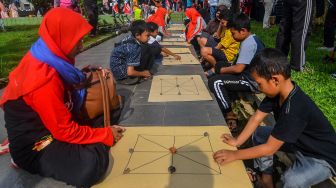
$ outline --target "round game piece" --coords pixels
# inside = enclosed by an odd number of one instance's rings
[[[168,170],[170,174],[172,174],[176,172],[176,168],[173,166],[169,166]]]
[[[178,83],[176,86],[177,87],[179,87]]]
[[[210,135],[209,134],[208,132],[204,132],[204,135],[205,137]]]
[[[130,173],[130,169],[128,168],[126,168],[123,173],[124,174],[129,174]]]
[[[170,147],[169,150],[172,154],[176,154],[177,153],[177,149],[174,147]]]
[[[178,95],[181,95],[180,91],[179,93],[178,91]]]
[[[132,149],[131,147],[129,150],[130,153],[133,153],[134,151],[133,147]]]

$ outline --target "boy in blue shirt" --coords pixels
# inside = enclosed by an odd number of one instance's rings
[[[137,20],[132,23],[130,27],[131,35],[125,38],[120,42],[115,44],[115,48],[113,50],[111,54],[110,61],[110,67],[116,80],[121,83],[128,84],[134,84],[138,82],[140,78],[147,78],[151,77],[151,73],[149,71],[152,66],[153,61],[148,61],[145,55],[142,55],[142,51],[147,49],[146,46],[143,48],[144,44],[146,44],[149,38],[146,22],[142,20]]]
[[[291,75],[290,63],[285,55],[278,50],[274,49],[265,49],[255,57],[250,65],[250,71],[253,78],[258,84],[260,91],[266,95],[255,114],[251,117],[240,135],[236,139],[227,133],[222,135],[223,142],[236,147],[242,145],[252,134],[252,141],[255,146],[250,148],[235,151],[227,150],[220,150],[214,153],[214,158],[218,164],[223,165],[236,160],[255,159],[255,164],[262,173],[261,181],[264,187],[273,187],[272,177],[273,155],[276,151],[281,150],[287,152],[294,153],[296,158],[291,167],[282,175],[283,188],[292,188],[296,187],[300,188],[309,187],[325,180],[335,175],[336,163],[336,136],[335,131],[331,124],[316,105],[300,88],[297,84],[290,79]],[[272,112],[277,123],[273,126],[259,126],[265,117]]]
[[[244,14],[240,14],[233,17],[233,19],[230,23],[230,29],[232,36],[236,41],[240,42],[240,48],[237,60],[233,65],[229,65],[224,61],[220,61],[216,62],[215,67],[216,75],[209,79],[208,85],[211,92],[213,92],[219,105],[221,110],[228,125],[231,131],[233,132],[237,130],[237,117],[232,111],[231,105],[231,101],[229,96],[229,92],[255,92],[258,87],[254,81],[251,77],[248,71],[249,65],[251,61],[255,54],[264,48],[263,44],[250,30],[250,19]]]

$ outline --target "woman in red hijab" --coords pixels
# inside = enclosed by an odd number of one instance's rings
[[[193,7],[190,7],[192,8],[188,8],[185,12],[185,14],[189,19],[190,21],[188,25],[187,26],[186,38],[189,43],[190,43],[192,39],[196,36],[201,34],[204,29],[206,28],[206,24],[199,12]]]
[[[121,138],[123,129],[119,127],[108,127],[94,128],[89,125],[81,125],[74,120],[74,114],[78,112],[85,97],[85,90],[77,90],[72,86],[85,80],[85,75],[74,66],[74,59],[82,47],[82,39],[92,28],[81,15],[67,8],[56,8],[49,11],[43,19],[39,31],[40,38],[33,44],[31,49],[22,59],[19,65],[10,73],[9,82],[0,101],[0,105],[3,107],[10,147],[10,152],[15,165],[31,173],[36,173],[42,176],[51,177],[75,186],[86,187],[93,185],[105,174],[109,161],[109,148],[113,143]]]

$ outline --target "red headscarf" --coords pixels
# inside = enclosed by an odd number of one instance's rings
[[[188,8],[185,12],[185,14],[189,19],[190,20],[187,32],[187,37],[186,35],[187,40],[191,40],[193,37],[194,36],[197,24],[197,19],[202,16],[200,14],[195,8],[191,7],[192,8]],[[202,25],[199,30],[201,31],[202,27]],[[201,22],[200,24],[202,24]],[[196,33],[198,33],[197,31]]]
[[[54,8],[45,15],[39,29],[39,35],[47,45],[50,51],[51,51],[57,56],[74,65],[74,59],[69,59],[67,56],[75,46],[92,28],[81,15],[67,8]],[[15,100],[42,86],[50,80],[57,72],[51,67],[44,63],[42,63],[33,57],[29,51],[22,59],[19,65],[9,74],[9,83],[4,92],[0,100],[1,107],[7,100]]]

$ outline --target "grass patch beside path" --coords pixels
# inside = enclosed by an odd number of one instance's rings
[[[37,32],[38,32],[38,25],[29,25],[27,26],[23,25],[14,26],[6,27],[7,32],[0,32],[0,78],[6,78],[11,70],[18,64],[20,60],[23,56],[29,49],[32,43],[37,40],[38,36]]]
[[[25,17],[27,18],[5,19],[5,24],[6,32],[0,32],[0,80],[3,80],[7,78],[9,73],[18,64],[25,53],[29,50],[31,46],[38,38],[38,31],[39,25],[42,19],[41,17],[31,17],[33,18]],[[93,38],[85,37],[84,42],[84,48],[92,47],[96,42],[100,42],[106,39],[110,38],[115,35],[112,33],[102,33]],[[105,23],[112,24],[112,21],[109,17],[111,16],[101,16],[99,21]]]
[[[329,53],[317,50],[317,47],[322,46],[323,38],[323,28],[318,27],[313,29],[313,33],[310,39],[308,48],[306,52],[306,61],[305,70],[302,72],[298,72],[292,71],[292,78],[302,89],[306,93],[307,93],[323,112],[328,119],[332,124],[335,129],[336,127],[336,107],[335,103],[336,99],[336,80],[332,79],[330,75],[331,73],[336,71],[336,64],[324,64],[322,58]],[[262,24],[260,23],[253,22],[252,27],[252,32],[254,33],[265,43],[266,47],[275,47],[276,36],[278,31],[278,27],[274,27],[270,29],[266,30],[262,29]]]

